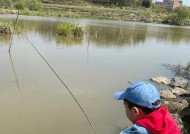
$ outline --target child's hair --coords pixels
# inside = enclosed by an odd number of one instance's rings
[[[124,103],[125,101],[128,105],[129,110],[130,109],[134,107],[137,107],[142,109],[145,114],[149,114],[156,110],[157,109],[152,109],[140,106],[131,102],[126,99],[124,99]]]

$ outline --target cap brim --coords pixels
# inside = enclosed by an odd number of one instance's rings
[[[123,100],[124,99],[123,96],[123,92],[117,92],[114,94],[114,98],[117,100]]]

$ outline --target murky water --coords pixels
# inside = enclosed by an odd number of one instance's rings
[[[131,124],[125,116],[123,102],[115,101],[113,97],[114,92],[124,90],[128,85],[128,81],[149,80],[149,78],[160,75],[168,77],[172,77],[172,73],[161,64],[179,64],[186,65],[190,60],[190,27],[181,27],[153,24],[131,23],[127,22],[79,19],[54,18],[30,17],[20,16],[19,21],[24,30],[24,33],[54,69],[69,88],[84,109],[99,134],[116,134],[123,128]],[[15,33],[11,50],[11,58],[8,52],[10,36],[0,36],[0,129],[0,133],[5,134],[91,134],[93,131],[81,110],[67,90],[43,60],[33,48],[24,36],[16,34]],[[66,22],[72,22],[82,24],[88,27],[89,32],[82,38],[78,39],[66,38],[62,38],[56,35],[56,25]],[[1,14],[0,19],[4,21],[14,19],[16,16],[7,15],[3,16]]]

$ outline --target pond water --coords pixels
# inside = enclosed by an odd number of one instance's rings
[[[128,81],[132,82],[141,80],[149,82],[149,78],[162,75],[169,78],[173,76],[172,72],[161,65],[168,64],[174,65],[178,64],[185,65],[190,61],[190,28],[164,25],[158,24],[149,24],[129,22],[82,19],[74,19],[51,17],[33,17],[19,16],[19,25],[23,28],[23,32],[48,62],[72,92],[86,113],[92,123],[99,134],[115,134],[125,127],[131,125],[130,121],[126,118],[122,101],[117,101],[113,99],[113,94],[117,91],[124,91],[129,84]],[[8,52],[10,41],[10,36],[0,36],[0,129],[0,133],[5,134],[85,134],[89,134],[94,133],[92,129],[81,110],[65,87],[34,49],[26,38],[21,34],[14,34],[10,56]],[[88,34],[85,34],[83,38],[77,39],[60,37],[56,35],[56,26],[61,23],[72,22],[81,24],[88,27]],[[17,16],[9,15],[0,15],[0,21],[14,20]]]

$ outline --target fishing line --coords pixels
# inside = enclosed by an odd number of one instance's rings
[[[56,72],[53,68],[48,62],[37,49],[27,36],[24,34],[22,35],[27,39],[30,44],[39,55],[45,62],[53,72],[60,81],[65,87],[75,101],[85,116],[87,120],[92,128],[95,134],[97,134],[97,132],[95,128],[90,120],[82,107],[75,97],[74,95],[65,83]]]

